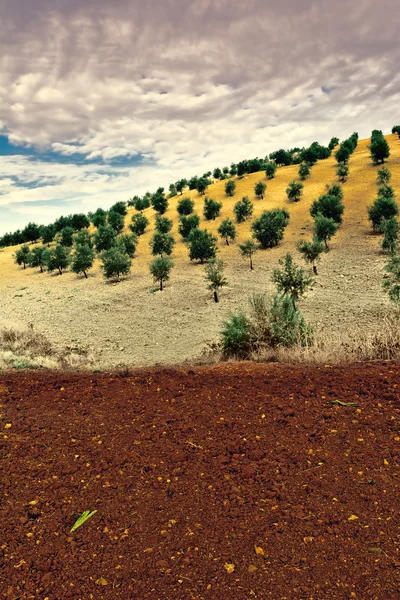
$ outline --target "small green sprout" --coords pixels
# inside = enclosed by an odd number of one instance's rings
[[[74,532],[77,529],[83,524],[97,512],[97,510],[95,510],[91,512],[89,511],[84,511],[76,521],[72,528],[71,528],[70,532]]]

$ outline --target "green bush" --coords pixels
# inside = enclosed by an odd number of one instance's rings
[[[121,232],[123,230],[124,226],[124,216],[119,212],[111,210],[108,214],[107,221],[108,219],[108,224],[117,234]]]
[[[256,183],[254,189],[255,195],[262,199],[264,198],[264,195],[267,187],[265,183],[261,181],[260,181]]]
[[[299,167],[299,173],[298,171],[299,177],[302,181],[303,181],[307,179],[310,176],[311,172],[310,166],[306,163],[301,163]]]
[[[385,253],[391,254],[395,252],[398,248],[398,239],[400,228],[398,221],[394,217],[387,219],[383,218],[380,223],[380,227],[384,235],[382,242],[382,251]]]
[[[187,197],[182,199],[178,202],[177,209],[179,215],[189,215],[193,213],[194,207],[194,202],[191,198]]]
[[[312,285],[313,281],[312,277],[306,273],[303,269],[294,263],[292,255],[288,252],[284,258],[279,260],[280,268],[273,269],[271,279],[280,294],[290,297],[294,305],[296,304],[300,297],[304,295],[308,287]]]
[[[253,222],[251,228],[253,232],[253,236],[259,243],[262,249],[271,248],[277,245],[283,239],[284,231],[289,222],[289,213],[284,209],[265,210],[259,218]]]
[[[289,184],[286,190],[286,192],[288,199],[293,201],[295,202],[299,201],[302,195],[304,186],[303,183],[294,180],[289,183]]]
[[[230,180],[226,182],[225,187],[225,192],[228,197],[233,197],[235,193],[236,189],[236,183],[232,180]]]
[[[115,278],[119,282],[121,275],[127,275],[130,271],[132,262],[130,257],[118,247],[111,247],[110,249],[105,251],[100,255],[101,265],[105,278],[110,279]]]
[[[276,163],[270,162],[266,164],[265,170],[267,179],[272,179],[276,176],[275,175],[277,167]]]
[[[124,235],[120,235],[117,239],[117,244],[119,248],[122,252],[127,254],[131,258],[133,258],[136,251],[138,240],[136,235],[132,234],[126,234]]]
[[[112,227],[100,225],[97,232],[93,236],[94,243],[96,250],[98,253],[103,251],[108,250],[116,243],[116,233]]]
[[[396,202],[391,198],[379,197],[374,201],[373,205],[368,208],[368,217],[372,224],[374,231],[378,232],[382,232],[381,223],[382,219],[389,219],[393,218],[397,216],[399,212]]]
[[[388,184],[391,178],[391,173],[388,168],[385,166],[378,170],[377,177],[377,184],[380,185]]]

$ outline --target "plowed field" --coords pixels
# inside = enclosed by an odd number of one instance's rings
[[[400,439],[399,364],[377,363],[346,367],[316,368],[232,363],[209,367],[93,374],[26,372],[0,375],[0,597],[5,599],[76,600],[100,599],[241,600],[254,598],[323,600],[328,599],[398,599],[400,594],[400,551],[399,518],[400,493],[399,446]],[[73,533],[69,530],[83,510],[98,511]]]

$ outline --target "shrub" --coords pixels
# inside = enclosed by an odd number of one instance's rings
[[[338,227],[338,223],[332,218],[326,217],[318,212],[315,217],[315,235],[317,240],[325,242],[325,249],[328,250],[328,241],[336,234]]]
[[[193,213],[194,207],[194,202],[191,198],[187,197],[182,199],[178,202],[177,209],[179,215],[189,215]]]
[[[386,184],[382,184],[378,189],[378,196],[383,198],[387,198],[394,199],[395,195],[394,189],[390,185]]]
[[[108,214],[107,221],[108,219],[108,224],[117,234],[121,232],[123,230],[124,226],[124,216],[119,212],[114,211],[110,211]]]
[[[68,268],[70,261],[70,249],[58,244],[57,244],[55,248],[48,250],[46,263],[48,271],[51,272],[58,269],[60,275]]]
[[[130,257],[125,253],[121,251],[120,247],[114,246],[100,254],[101,265],[105,278],[110,279],[115,278],[119,282],[121,275],[127,275],[130,271],[132,262]]]
[[[189,248],[189,256],[190,260],[199,260],[201,264],[216,257],[216,248],[217,238],[207,231],[208,230],[193,229],[188,236]]]
[[[222,208],[222,203],[220,203],[211,198],[206,197],[204,201],[204,208],[203,213],[206,220],[215,220],[217,216],[219,216],[221,208]]]
[[[166,217],[160,215],[156,215],[155,224],[156,230],[161,233],[168,233],[171,231],[173,223],[172,220],[171,220]]]
[[[136,251],[137,243],[138,243],[137,236],[133,234],[127,234],[117,237],[117,244],[121,252],[125,253],[131,258],[133,258]]]
[[[298,250],[302,255],[304,260],[312,265],[314,274],[317,275],[317,270],[316,261],[320,260],[320,256],[324,251],[324,247],[321,241],[315,238],[311,241],[304,240],[299,242],[297,246]]]
[[[31,255],[29,247],[25,243],[20,249],[16,251],[15,256],[15,260],[16,264],[21,265],[23,265],[23,268],[26,269],[26,265],[30,263],[30,255]]]
[[[265,170],[267,179],[272,179],[276,176],[275,175],[277,167],[276,163],[270,162],[266,164]]]
[[[399,212],[396,202],[391,198],[379,197],[374,201],[373,205],[368,208],[368,217],[372,224],[374,231],[378,232],[382,232],[381,223],[382,219],[390,219],[397,216]]]
[[[152,251],[152,255],[171,255],[173,248],[175,244],[175,240],[171,234],[166,234],[158,232],[155,232],[151,240],[150,244]]]
[[[100,225],[97,232],[95,233],[93,238],[95,247],[98,253],[104,251],[108,250],[115,244],[116,238],[116,234],[113,228],[109,226]]]
[[[348,165],[341,163],[340,163],[337,168],[336,173],[340,181],[343,183],[345,182],[348,176],[349,170],[349,169]]]
[[[223,327],[221,331],[222,341],[222,348],[223,354],[226,358],[235,357],[233,358],[244,359],[249,358],[253,347],[253,342],[251,332],[251,324],[248,318],[244,312],[240,310],[235,313],[229,313],[227,320],[223,322]]]
[[[301,163],[299,167],[299,173],[298,171],[299,177],[302,181],[303,181],[307,179],[310,175],[311,171],[309,164],[305,163]]]
[[[192,214],[188,216],[184,215],[180,216],[180,222],[179,226],[178,231],[184,240],[187,239],[191,231],[198,228],[200,223],[200,217],[196,214]]]
[[[87,271],[93,266],[94,258],[94,250],[88,245],[76,245],[74,255],[72,260],[71,269],[75,274],[83,273],[84,277],[87,278]]]
[[[209,289],[213,291],[214,296],[214,300],[217,304],[219,301],[218,294],[218,290],[225,286],[229,284],[223,273],[224,265],[223,261],[214,259],[208,261],[205,269],[206,275],[206,279],[209,283]]]
[[[223,220],[218,229],[218,232],[222,239],[224,239],[226,243],[226,245],[229,245],[229,239],[234,240],[236,236],[236,229],[231,219],[227,218]]]
[[[383,282],[383,288],[388,294],[391,301],[398,305],[400,304],[400,256],[398,253],[394,253],[390,258],[386,264],[384,268],[388,274]]]
[[[253,232],[253,236],[259,243],[262,248],[271,248],[277,245],[283,238],[284,231],[289,222],[289,213],[284,209],[265,210],[259,218],[254,221],[251,227]]]
[[[377,184],[379,185],[383,185],[388,184],[391,178],[391,173],[387,167],[383,166],[378,170],[377,175]]]
[[[160,291],[164,290],[163,289],[163,282],[167,281],[169,280],[170,272],[173,266],[173,262],[170,258],[161,256],[154,259],[150,266],[150,272],[153,277],[154,281],[160,283]]]
[[[294,263],[292,255],[288,252],[284,258],[278,261],[282,268],[277,268],[273,270],[271,280],[276,286],[279,293],[292,299],[294,305],[296,304],[300,297],[304,295],[308,287],[312,285],[313,281],[312,277],[306,273],[303,269]]]
[[[344,206],[340,198],[334,195],[321,195],[319,199],[314,201],[310,209],[310,214],[314,219],[318,213],[319,214],[327,218],[333,219],[337,224],[342,223],[344,208]]]
[[[242,256],[248,258],[249,262],[250,270],[253,270],[253,265],[252,258],[254,254],[258,249],[258,247],[256,243],[251,239],[250,239],[245,242],[244,243],[239,245],[239,247]]]
[[[30,257],[29,263],[31,267],[39,267],[42,274],[43,272],[43,268],[46,264],[48,251],[46,246],[36,246],[32,251]]]
[[[233,197],[235,193],[236,189],[236,183],[232,180],[228,180],[225,185],[225,194],[229,197]]]
[[[239,201],[234,205],[234,211],[236,218],[237,223],[241,223],[246,221],[253,213],[253,204],[246,195]]]
[[[139,236],[143,235],[146,229],[149,224],[149,219],[144,215],[140,213],[133,215],[130,223],[129,228],[134,235]]]
[[[384,253],[392,254],[397,250],[398,246],[398,238],[400,227],[398,221],[394,217],[387,219],[383,218],[380,223],[380,228],[384,234],[384,238],[382,241],[382,249]]]
[[[290,182],[286,190],[286,192],[288,199],[296,202],[299,201],[302,195],[304,185],[300,182],[294,181]]]
[[[260,181],[256,183],[254,189],[255,195],[262,199],[264,198],[264,195],[267,187],[265,183],[261,181]]]

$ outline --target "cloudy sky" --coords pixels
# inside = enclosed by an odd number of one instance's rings
[[[314,140],[327,143],[333,135],[343,138],[358,130],[360,137],[369,137],[372,127],[388,132],[399,119],[400,91],[399,0],[141,0],[0,0],[0,234],[24,226],[29,220],[47,224],[62,214],[107,208],[115,202],[195,174],[245,158],[264,155],[280,147],[302,146]]]

